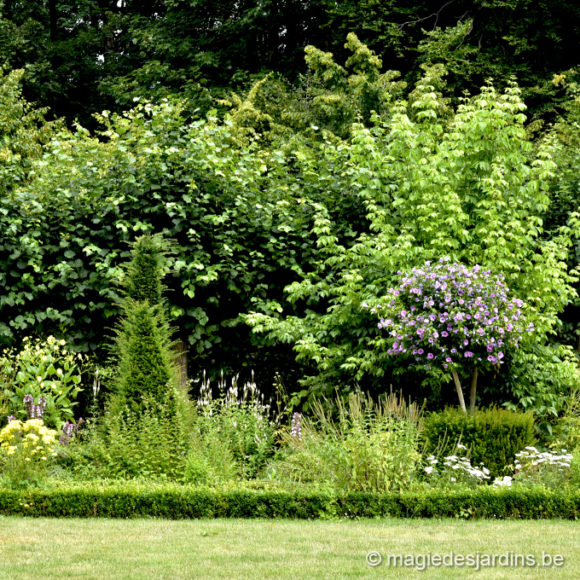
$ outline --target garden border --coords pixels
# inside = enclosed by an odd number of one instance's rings
[[[123,518],[153,517],[171,519],[222,518],[291,518],[295,519],[392,517],[415,518],[447,517],[505,519],[578,519],[580,515],[580,491],[552,490],[544,488],[494,488],[486,487],[469,490],[430,490],[383,494],[354,492],[339,494],[328,491],[282,490],[260,490],[244,488],[214,489],[189,486],[161,485],[154,487],[131,484],[104,486],[72,486],[67,488],[18,490],[0,489],[0,516],[56,517],[90,517]]]

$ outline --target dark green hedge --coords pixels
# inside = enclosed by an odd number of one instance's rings
[[[515,455],[526,447],[535,443],[534,432],[534,419],[532,413],[521,413],[495,408],[478,410],[473,414],[467,414],[456,408],[448,408],[441,412],[430,414],[425,421],[426,454],[435,452],[442,456],[454,454],[457,441],[469,447],[472,465],[484,464],[491,471],[491,479],[503,475],[505,467],[514,463]]]
[[[497,489],[486,487],[451,492],[433,489],[396,494],[351,493],[340,495],[325,491],[286,491],[242,489],[212,490],[192,487],[162,486],[154,488],[117,486],[97,488],[93,486],[21,491],[0,489],[0,515],[12,515],[42,517],[99,517],[120,518],[153,517],[172,519],[203,518],[290,518],[309,519],[335,517],[436,517],[545,519],[550,518],[577,519],[580,514],[580,490],[572,491],[563,490],[555,491],[542,488],[507,488]]]

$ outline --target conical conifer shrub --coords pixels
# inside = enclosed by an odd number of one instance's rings
[[[159,236],[145,235],[135,241],[132,252],[132,259],[127,268],[127,276],[125,281],[126,295],[123,305],[124,315],[119,327],[117,337],[118,373],[116,393],[121,403],[136,411],[142,407],[142,401],[146,401],[150,409],[157,407],[163,415],[170,416],[176,412],[177,376],[172,348],[171,333],[166,317],[162,293],[165,256],[167,249],[166,242]]]
[[[158,475],[177,477],[184,461],[187,433],[185,416],[188,406],[187,396],[179,390],[178,377],[170,329],[163,300],[163,277],[165,266],[166,244],[160,236],[144,236],[135,240],[124,286],[126,294],[123,304],[123,316],[117,329],[116,346],[116,379],[106,418],[109,450],[114,454],[110,461],[113,472],[123,476]]]
[[[117,347],[119,352],[117,393],[128,407],[137,412],[142,406],[142,401],[147,401],[149,406],[157,407],[165,415],[175,415],[176,382],[177,378],[171,346],[169,327],[160,310],[146,301],[127,300],[124,308],[125,312],[117,338]]]
[[[163,279],[166,254],[168,250],[167,242],[160,235],[145,235],[136,239],[133,248],[131,261],[127,267],[127,274],[124,285],[126,297],[139,302],[147,302],[151,305],[158,305],[163,303]]]

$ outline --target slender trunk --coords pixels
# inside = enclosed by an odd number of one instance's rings
[[[456,388],[461,408],[464,413],[467,413],[467,411],[464,398],[463,393],[457,373],[455,370],[452,370],[452,374]]]
[[[478,374],[478,370],[476,367],[473,371],[471,384],[470,397],[470,411],[472,415],[475,411],[476,394]]]
[[[179,386],[186,392],[188,391],[187,357],[187,351],[186,346],[184,342],[179,339],[175,344],[176,365],[178,373]]]

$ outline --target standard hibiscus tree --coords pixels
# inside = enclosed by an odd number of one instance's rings
[[[462,264],[452,263],[445,257],[436,263],[426,262],[422,267],[414,268],[408,276],[399,271],[400,284],[389,290],[387,302],[372,309],[381,317],[378,326],[390,334],[392,340],[388,353],[392,355],[407,356],[429,369],[439,367],[450,374],[455,384],[461,408],[466,413],[466,406],[460,379],[461,375],[471,374],[470,411],[475,410],[478,370],[502,366],[507,349],[517,349],[525,332],[533,331],[533,323],[527,324],[523,313],[524,305],[522,300],[508,297],[509,291],[501,274],[494,275],[490,270],[483,270],[478,264],[470,268]]]

